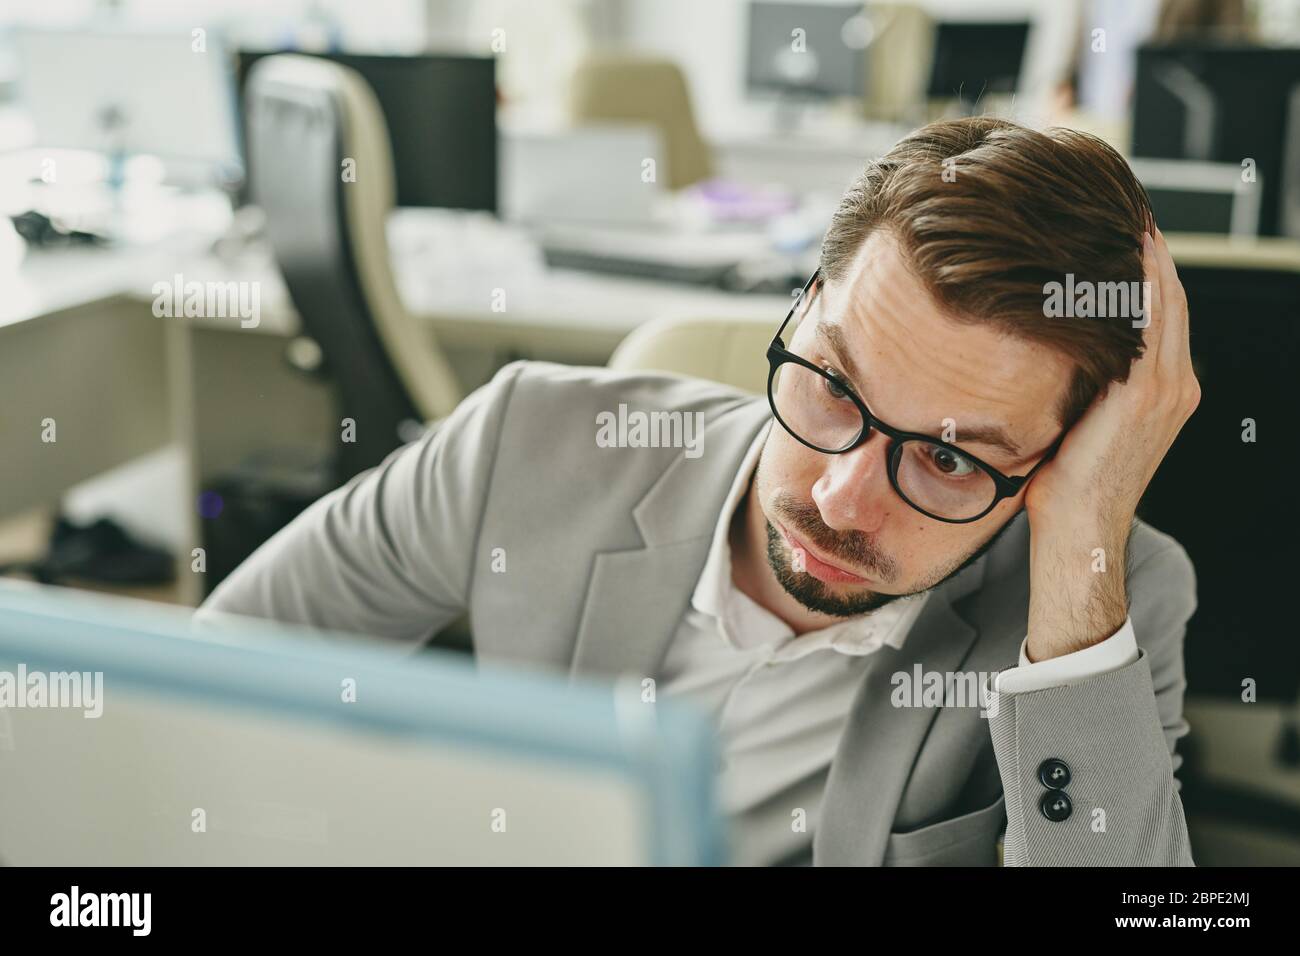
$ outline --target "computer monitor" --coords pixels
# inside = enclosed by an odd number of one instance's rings
[[[726,862],[725,832],[713,791],[716,756],[708,718],[679,702],[645,702],[641,685],[608,685],[474,661],[448,650],[403,655],[382,642],[296,631],[244,618],[195,623],[180,609],[12,582],[0,582],[0,857],[7,865],[555,865],[616,864],[717,865]]]
[[[1278,229],[1280,234],[1294,238],[1300,238],[1300,83],[1291,90],[1287,110],[1286,130],[1282,161],[1285,179],[1282,185]]]
[[[973,107],[987,94],[1012,94],[1017,90],[1031,24],[1024,21],[993,22],[943,21],[935,25],[933,55],[927,92],[930,99],[955,99]]]
[[[1285,427],[1276,416],[1294,408],[1294,356],[1300,353],[1300,325],[1294,319],[1300,297],[1300,271],[1280,263],[1268,268],[1268,247],[1242,251],[1243,262],[1179,261],[1176,237],[1171,235],[1179,278],[1189,303],[1191,359],[1201,388],[1201,403],[1179,434],[1147,488],[1138,516],[1183,545],[1196,571],[1198,607],[1188,626],[1184,649],[1188,696],[1222,696],[1240,707],[1247,677],[1260,701],[1295,702],[1300,695],[1300,644],[1293,634],[1295,547],[1300,521],[1287,503],[1295,496]],[[1264,429],[1282,427],[1280,455],[1270,455]]]
[[[657,180],[645,183],[640,174],[646,159],[663,162],[662,134],[653,123],[594,123],[553,131],[513,131],[502,136],[501,177],[503,219],[533,225],[560,223],[616,223],[633,226],[651,226],[666,192]]]
[[[1140,515],[1184,545],[1198,573],[1198,610],[1189,623],[1185,654],[1189,696],[1214,695],[1240,703],[1244,679],[1251,677],[1260,700],[1296,702],[1300,688],[1300,646],[1288,633],[1297,522],[1290,510],[1277,504],[1290,496],[1290,469],[1257,454],[1264,441],[1245,440],[1248,429],[1262,428],[1271,410],[1294,406],[1292,356],[1300,352],[1300,331],[1293,319],[1300,299],[1300,273],[1281,264],[1271,267],[1263,245],[1252,263],[1178,262],[1191,318],[1191,351],[1203,398],[1150,483]],[[1300,84],[1300,50],[1204,41],[1142,46],[1138,52],[1131,149],[1134,156],[1220,163],[1234,168],[1238,179],[1253,170],[1260,202],[1259,233],[1267,237],[1280,233],[1282,197],[1296,187],[1297,165],[1284,159],[1295,88]],[[1216,521],[1210,489],[1233,488],[1230,519]]]
[[[1287,161],[1287,142],[1296,91],[1300,89],[1300,47],[1283,48],[1209,42],[1184,42],[1140,47],[1137,56],[1137,74],[1130,150],[1135,157],[1193,160],[1233,164],[1262,182],[1259,234],[1269,236],[1284,234],[1286,200],[1300,190],[1300,168]]]
[[[310,54],[355,69],[374,91],[389,130],[394,165],[398,206],[497,211],[497,150],[495,61],[492,57],[444,54],[425,54],[408,56],[343,53]],[[237,69],[241,109],[245,80],[253,63],[275,51],[239,51]]]
[[[237,183],[243,172],[230,64],[219,37],[210,31],[196,37],[190,30],[151,32],[104,29],[95,31],[23,29],[14,33],[21,96],[34,124],[37,146],[98,151],[112,156],[155,155],[168,163],[169,175],[185,170],[177,179],[193,180],[195,167],[220,184]]]
[[[747,65],[747,82],[750,90],[822,97],[862,97],[864,90],[865,50],[869,43],[871,28],[862,3],[780,3],[750,2]]]
[[[1161,231],[1221,234],[1242,238],[1255,236],[1258,230],[1262,181],[1245,182],[1240,166],[1226,163],[1208,163],[1184,160],[1131,159],[1130,166],[1147,193]]]

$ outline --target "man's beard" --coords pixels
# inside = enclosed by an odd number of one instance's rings
[[[974,563],[994,545],[1018,514],[1018,509],[989,539],[963,558],[951,562],[948,567],[933,574],[928,582],[916,590],[903,594],[889,594],[872,591],[847,595],[834,594],[828,585],[805,571],[795,571],[786,552],[785,540],[769,519],[765,519],[768,561],[778,581],[788,594],[810,611],[840,618],[853,617],[874,611],[896,600],[933,589]],[[853,531],[845,533],[843,541],[822,522],[815,505],[799,502],[789,495],[779,494],[775,501],[778,511],[791,530],[832,558],[843,561],[847,566],[879,573],[886,580],[896,574],[896,563],[873,546],[864,532]]]

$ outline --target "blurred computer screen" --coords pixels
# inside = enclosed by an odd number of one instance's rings
[[[356,70],[374,91],[388,128],[394,162],[398,206],[496,211],[498,205],[495,58],[460,54],[380,55],[349,53],[314,54]],[[272,51],[240,50],[237,69],[240,103],[249,68]]]
[[[861,96],[863,92],[865,55],[871,28],[860,3],[795,3],[751,2],[748,13],[747,82],[750,90],[818,96]]]
[[[1285,200],[1300,190],[1300,147],[1295,146],[1296,131],[1289,130],[1300,85],[1300,47],[1266,47],[1246,44],[1193,41],[1144,46],[1138,51],[1136,92],[1132,121],[1132,152],[1135,157],[1191,160],[1235,164],[1248,182],[1258,177],[1261,187],[1259,234],[1269,236],[1283,234]]]
[[[714,794],[713,732],[705,718],[684,704],[643,702],[639,683],[624,687],[471,662],[447,651],[400,657],[380,643],[231,617],[192,621],[185,611],[60,589],[0,582],[0,670],[23,700],[0,713],[0,860],[9,865],[715,865],[724,861],[725,835]]]
[[[199,169],[201,177],[217,183],[237,179],[242,166],[228,64],[218,37],[204,35],[200,51],[189,31],[83,30],[23,29],[14,34],[19,67],[20,95],[34,123],[37,146],[85,150],[123,157],[145,154],[163,158],[171,171]]]
[[[935,25],[933,57],[927,93],[931,99],[956,99],[973,104],[979,102],[986,94],[1013,94],[1017,89],[1030,28],[1029,22],[991,22],[941,21]]]

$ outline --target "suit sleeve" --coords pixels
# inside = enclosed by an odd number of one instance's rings
[[[1130,619],[1140,647],[1137,659],[1126,665],[1065,686],[990,695],[989,723],[1006,799],[1005,865],[1142,866],[1193,865],[1176,772],[1181,763],[1175,743],[1189,731],[1182,712],[1185,683],[1182,651],[1186,625],[1196,607],[1194,569],[1183,548],[1174,543],[1137,563],[1128,576]],[[1062,761],[1068,769],[1068,783],[1050,788],[1040,780],[1040,768],[1048,760]]]
[[[263,545],[214,590],[195,615],[199,626],[236,614],[418,644],[429,639],[466,610],[479,534],[488,498],[503,420],[523,363],[512,363],[464,400],[449,417],[419,439],[394,451],[381,463],[318,500]]]

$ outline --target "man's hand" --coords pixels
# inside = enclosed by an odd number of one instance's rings
[[[1031,586],[1027,654],[1033,662],[1055,657],[1101,642],[1120,628],[1127,617],[1125,550],[1139,500],[1175,438],[1200,401],[1200,389],[1191,365],[1186,297],[1162,234],[1157,228],[1155,238],[1144,234],[1144,272],[1151,291],[1143,354],[1133,365],[1127,383],[1113,383],[1070,431],[1055,457],[1030,481],[1024,504],[1031,526]]]

